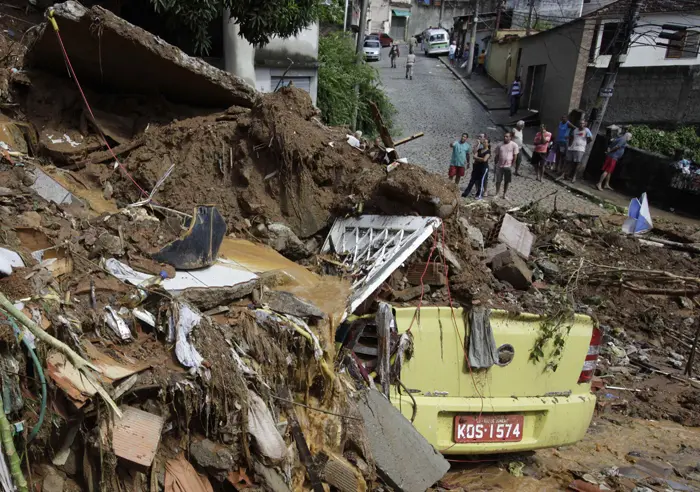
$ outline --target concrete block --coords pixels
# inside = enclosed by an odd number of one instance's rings
[[[496,237],[497,241],[506,245],[516,251],[523,259],[528,259],[535,237],[529,230],[526,225],[508,214],[505,214],[500,226],[496,226],[498,230]]]
[[[494,258],[491,266],[494,276],[499,280],[508,282],[515,288],[519,290],[528,290],[532,284],[532,273],[523,260],[513,250],[509,250],[500,254]]]
[[[394,490],[407,492],[422,492],[440,480],[450,468],[449,464],[412,425],[382,394],[375,390],[369,390],[360,394],[358,402],[368,438],[372,456],[374,458],[379,476]]]
[[[507,251],[508,251],[508,247],[504,243],[499,243],[492,247],[486,249],[483,253],[483,261],[486,265],[490,265],[495,257]]]

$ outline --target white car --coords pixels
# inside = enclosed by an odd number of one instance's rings
[[[377,61],[381,60],[381,45],[379,39],[368,39],[364,41],[363,50],[364,56],[367,61],[373,60]]]

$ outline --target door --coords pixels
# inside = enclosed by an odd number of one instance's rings
[[[532,65],[528,67],[527,78],[524,95],[526,106],[529,110],[539,111],[543,100],[546,69],[546,64],[540,65]]]
[[[404,40],[405,35],[406,23],[406,17],[392,16],[391,30],[390,35],[394,40]]]

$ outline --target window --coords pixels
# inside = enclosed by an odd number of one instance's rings
[[[623,26],[618,23],[605,23],[602,27],[603,30],[600,49],[600,55],[610,55],[621,50],[624,44],[624,37]]]
[[[430,36],[429,39],[430,42],[434,42],[445,41],[446,39],[446,37],[444,33],[439,33],[441,34],[435,34]]]
[[[700,39],[700,31],[684,31],[676,31],[675,39],[669,39],[665,57],[668,59],[673,59],[696,58],[698,54],[698,50]]]
[[[364,47],[375,48],[380,48],[380,45],[379,41],[371,40],[365,41],[364,46]]]

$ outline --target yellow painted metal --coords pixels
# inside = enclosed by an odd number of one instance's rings
[[[414,338],[414,356],[402,367],[401,380],[413,394],[418,408],[414,425],[436,448],[446,454],[491,453],[551,447],[572,443],[582,438],[590,423],[595,405],[595,397],[591,394],[590,385],[577,383],[588,349],[594,324],[591,318],[578,314],[571,324],[562,328],[567,335],[564,350],[556,372],[546,368],[552,348],[551,342],[545,346],[545,358],[536,364],[529,360],[531,350],[539,333],[542,319],[538,315],[525,314],[515,315],[502,311],[492,311],[491,322],[497,346],[508,343],[514,350],[514,359],[506,367],[495,366],[487,370],[470,371],[465,361],[464,352],[465,325],[461,309],[456,309],[453,316],[449,307],[423,307],[411,331]],[[454,416],[480,413],[517,413],[525,416],[523,440],[517,443],[485,443],[455,444],[453,440]],[[398,308],[395,312],[399,331],[405,331],[410,324],[416,308]],[[393,389],[392,402],[409,418],[412,412],[412,401],[406,394],[400,395]]]

